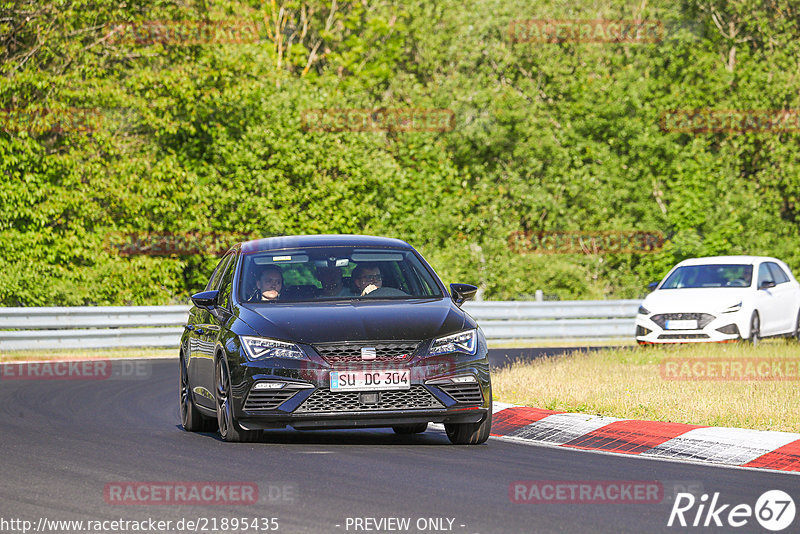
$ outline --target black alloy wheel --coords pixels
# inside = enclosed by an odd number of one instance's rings
[[[450,423],[445,423],[445,429],[450,442],[457,445],[471,445],[484,443],[488,438],[490,433],[492,421],[492,406],[490,402],[489,410],[484,420],[478,423],[460,423],[456,424]]]
[[[216,402],[217,422],[220,434],[223,440],[229,442],[251,442],[255,441],[260,437],[261,431],[254,431],[242,429],[237,423],[233,417],[230,395],[231,387],[227,368],[222,357],[218,357],[216,362],[215,383],[215,394]]]
[[[183,427],[186,431],[193,432],[197,432],[212,431],[216,430],[216,421],[201,414],[192,397],[191,388],[188,378],[188,374],[184,357],[182,352],[179,359],[180,368],[179,387],[179,402],[181,421]]]

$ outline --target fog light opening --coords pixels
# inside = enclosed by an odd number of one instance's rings
[[[265,390],[280,389],[286,386],[286,382],[257,382],[253,387],[254,390]]]
[[[731,324],[727,325],[717,329],[717,331],[724,334],[735,335],[739,335],[739,331],[737,325],[735,324]]]
[[[459,376],[451,378],[451,382],[454,383],[473,383],[477,382],[477,378],[472,375],[465,375],[463,376]]]

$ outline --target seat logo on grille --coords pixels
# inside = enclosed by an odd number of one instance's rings
[[[361,350],[361,360],[372,360],[376,359],[377,355],[376,348],[372,347],[362,347]]]

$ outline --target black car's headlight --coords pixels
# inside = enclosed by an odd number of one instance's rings
[[[640,305],[640,306],[637,313],[641,315],[649,315],[650,313],[651,312],[644,307],[645,306]]]
[[[434,339],[428,351],[428,355],[432,356],[437,355],[455,352],[459,352],[473,355],[476,353],[477,345],[477,329],[473,329],[462,332]]]
[[[259,360],[276,357],[285,358],[304,359],[305,355],[297,345],[268,338],[245,336],[241,336],[242,346],[244,347],[247,357],[252,360]]]

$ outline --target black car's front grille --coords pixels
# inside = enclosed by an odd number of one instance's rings
[[[662,334],[658,336],[658,339],[707,339],[710,337],[704,333],[694,334],[685,333],[683,334]]]
[[[715,316],[704,313],[669,313],[665,314],[661,314],[653,315],[650,319],[657,324],[663,329],[665,329],[666,321],[671,320],[697,320],[698,324],[698,329],[702,329],[715,319]]]
[[[385,341],[376,341],[374,342],[316,344],[314,349],[328,362],[332,364],[340,363],[370,361],[379,362],[404,362],[410,360],[420,343],[419,341],[403,341],[399,342]],[[362,359],[362,348],[375,348],[375,359]]]
[[[295,395],[300,389],[286,387],[278,390],[257,390],[251,389],[244,406],[244,411],[269,410],[274,410]]]
[[[326,389],[318,389],[302,404],[296,409],[294,413],[350,412],[361,411],[428,409],[441,408],[445,407],[423,386],[415,384],[410,390],[392,391],[380,391],[377,403],[371,404],[360,403],[360,392],[332,392]]]
[[[476,383],[468,383],[466,384],[443,384],[439,386],[442,390],[456,401],[460,403],[479,404],[483,403],[483,398],[480,385]]]

